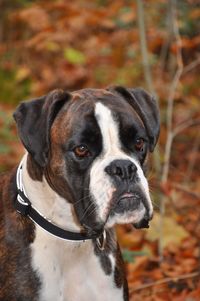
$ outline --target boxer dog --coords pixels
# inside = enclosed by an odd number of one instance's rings
[[[148,151],[152,152],[157,141],[159,133],[159,115],[156,100],[141,88],[130,89],[117,86],[106,89],[85,89],[70,93],[57,89],[46,96],[20,104],[14,114],[21,140],[27,151],[18,167],[11,172],[3,175],[0,180],[0,301],[117,301],[128,300],[128,291],[122,259],[113,225],[131,223],[137,228],[147,227],[153,212],[148,185],[144,172]]]

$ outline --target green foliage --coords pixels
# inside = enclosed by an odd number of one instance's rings
[[[0,155],[3,154],[9,154],[10,150],[11,152],[11,147],[9,145],[0,143]]]
[[[14,140],[13,139],[14,137],[12,133],[11,132],[11,128],[13,124],[13,120],[12,116],[5,112],[1,111],[0,112],[0,120],[2,124],[2,126],[0,128],[0,139]]]
[[[199,12],[200,10],[200,4],[198,3],[199,4],[196,3],[192,4],[185,0],[181,0],[183,1],[177,1],[177,2],[179,9],[179,16],[181,21],[179,25],[180,27],[180,32],[182,35],[192,37],[199,34],[200,25],[200,21],[199,14],[195,17],[194,11]]]
[[[101,85],[107,84],[105,83],[107,82],[108,84],[109,79],[109,75],[108,73],[107,66],[102,64],[102,65],[97,66],[94,70],[94,76],[96,80],[96,82]]]
[[[128,30],[134,27],[135,25],[135,20],[132,18],[127,18],[126,16],[130,14],[132,12],[132,8],[129,6],[123,6],[119,11],[119,13],[117,17],[113,19],[117,27],[123,29]]]
[[[76,65],[80,65],[85,64],[86,60],[86,58],[84,54],[80,51],[76,49],[69,47],[64,49],[64,58],[70,63]]]
[[[19,81],[16,76],[16,71],[12,70],[13,69],[10,70],[0,69],[0,81],[1,85],[0,94],[0,99],[1,103],[14,104],[15,104],[27,97],[30,93],[30,90],[31,82],[29,78],[25,78],[25,79]]]
[[[12,116],[9,114],[3,111],[0,111],[0,155],[3,154],[9,154],[11,150],[11,148],[9,144],[10,141],[16,140],[16,135],[15,137],[11,130],[14,122]]]
[[[130,262],[134,262],[134,258],[138,256],[142,256],[146,255],[146,252],[142,251],[135,251],[127,249],[123,249],[122,251],[122,255],[125,262],[129,263]]]

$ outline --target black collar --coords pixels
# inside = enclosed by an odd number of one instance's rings
[[[105,230],[102,234],[96,234],[88,235],[87,233],[81,232],[78,233],[65,230],[52,223],[51,221],[46,218],[33,207],[30,201],[27,196],[23,185],[22,178],[22,162],[21,162],[17,170],[16,177],[16,181],[18,193],[17,196],[15,203],[15,208],[18,212],[24,216],[28,216],[32,221],[51,234],[61,239],[69,241],[83,241],[91,239],[96,239],[97,245],[99,249],[103,250],[105,245],[106,239],[106,234]]]

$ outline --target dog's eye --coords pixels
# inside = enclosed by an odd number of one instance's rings
[[[143,151],[144,144],[144,140],[142,138],[138,138],[135,143],[135,147],[136,151]]]
[[[89,148],[88,150],[87,146],[83,145],[80,145],[76,147],[75,146],[74,151],[75,155],[80,158],[88,157],[90,155]]]

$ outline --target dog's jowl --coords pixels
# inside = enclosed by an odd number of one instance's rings
[[[20,138],[25,148],[26,152],[19,165],[9,173],[2,175],[0,181],[0,301],[7,301],[119,301],[128,300],[128,289],[121,255],[113,226],[117,224],[131,223],[137,228],[147,227],[153,213],[148,184],[144,172],[148,153],[153,151],[159,135],[159,118],[158,109],[155,99],[142,89],[126,89],[122,87],[114,87],[106,89],[85,89],[69,93],[57,89],[46,96],[19,104],[14,114]]]

